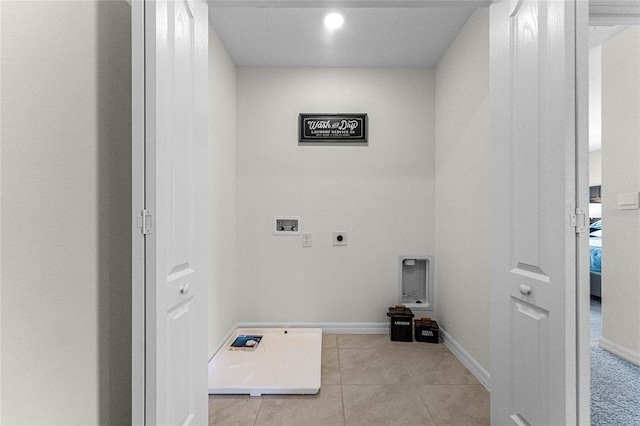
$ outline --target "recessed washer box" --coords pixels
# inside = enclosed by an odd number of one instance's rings
[[[274,218],[273,229],[273,233],[276,235],[300,235],[301,219],[299,216],[277,216]]]
[[[398,257],[399,263],[399,285],[398,298],[400,303],[413,310],[419,310],[432,311],[434,308],[433,289],[434,285],[434,257],[421,255],[415,256],[402,255]]]

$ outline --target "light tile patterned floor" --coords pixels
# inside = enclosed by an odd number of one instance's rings
[[[452,353],[442,344],[435,345],[417,342],[391,342],[387,335],[324,334],[323,339],[322,368],[322,386],[318,395],[267,395],[260,397],[241,395],[209,396],[209,425],[293,425],[297,426],[326,425],[367,425],[489,425],[489,393]]]

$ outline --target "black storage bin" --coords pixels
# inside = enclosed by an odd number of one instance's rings
[[[390,318],[390,337],[392,341],[398,341],[413,342],[413,334],[412,332],[413,326],[412,322],[414,315],[411,310],[403,305],[397,305],[394,308],[390,307],[387,314]]]
[[[432,320],[429,318],[422,318],[414,321],[415,325],[415,337],[416,341],[422,342],[433,343],[439,343],[439,327],[436,321]]]

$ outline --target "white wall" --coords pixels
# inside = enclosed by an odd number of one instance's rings
[[[602,124],[602,46],[596,46],[589,49],[589,147],[589,186],[601,185],[602,180],[601,165]]]
[[[589,153],[589,186],[593,186],[602,185],[602,149],[591,151]]]
[[[126,424],[130,419],[131,237],[130,233],[131,189],[131,122],[130,7],[126,1],[92,2],[24,2],[1,2],[2,75],[1,90],[2,125],[1,168],[2,275],[1,304],[2,424]]]
[[[594,151],[600,149],[602,140],[602,69],[601,54],[602,50],[601,46],[596,46],[589,49],[589,150]]]
[[[455,340],[488,372],[490,364],[490,252],[487,248],[490,240],[489,227],[490,218],[489,93],[489,8],[478,8],[467,22],[436,67],[436,285],[437,317],[444,330]]]
[[[209,357],[213,356],[234,324],[239,321],[236,303],[236,255],[237,251],[236,246],[236,68],[213,28],[209,26],[209,197],[211,217],[210,234],[209,274],[210,278],[208,313],[209,317]]]
[[[434,72],[425,69],[238,68],[238,131],[237,164],[239,310],[243,312],[242,322],[385,322],[388,307],[397,303],[398,254],[434,254]],[[305,112],[361,112],[369,115],[369,142],[367,146],[298,146],[298,114]],[[272,235],[272,222],[275,215],[297,215],[302,217],[302,232],[312,232],[313,247],[303,249],[301,237]],[[348,231],[348,247],[332,247],[332,231]]]
[[[640,276],[640,210],[618,210],[618,193],[640,192],[640,30],[638,25],[627,29],[605,43],[602,48],[602,128],[603,256],[602,301],[603,339],[636,354],[636,359],[640,360]]]

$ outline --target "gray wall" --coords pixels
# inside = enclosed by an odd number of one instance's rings
[[[2,117],[0,178],[1,210],[1,379],[2,424],[125,424],[130,418],[131,238],[130,233],[131,183],[130,6],[126,1],[83,2],[1,2]]]

